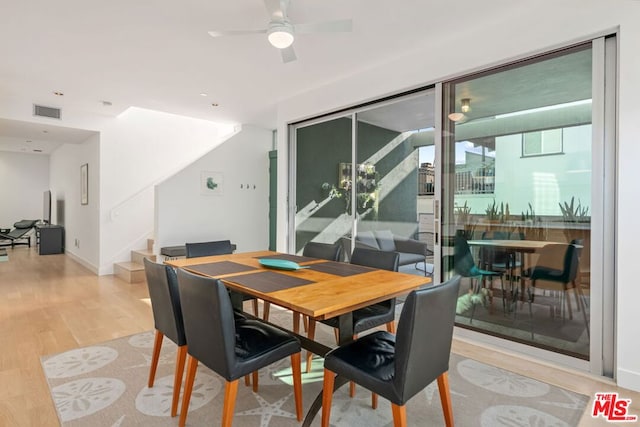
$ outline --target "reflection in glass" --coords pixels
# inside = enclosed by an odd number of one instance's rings
[[[536,59],[445,84],[443,90],[445,98],[443,162],[443,271],[448,275],[465,274],[456,322],[460,326],[582,358],[589,359],[589,307],[591,168],[591,48],[586,46]],[[448,118],[449,113],[461,112],[462,99],[470,99],[470,108],[456,122]],[[466,260],[456,255],[457,244],[469,246],[472,258]],[[475,263],[475,270],[467,268],[470,262]]]

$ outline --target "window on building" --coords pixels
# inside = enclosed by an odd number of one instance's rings
[[[547,130],[524,133],[522,143],[522,157],[556,154],[559,154],[563,153],[563,134],[562,129],[550,129],[552,130]]]

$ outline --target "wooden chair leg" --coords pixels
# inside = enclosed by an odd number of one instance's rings
[[[247,387],[251,385],[251,381],[249,373],[247,376],[246,374],[244,378],[245,380],[245,386],[247,386]]]
[[[293,379],[294,387],[294,398],[295,402],[297,419],[299,422],[302,421],[303,414],[302,407],[302,388],[301,365],[301,352],[291,354],[291,362]]]
[[[305,315],[302,316],[303,323],[303,327],[305,332],[307,332],[308,331],[308,327],[309,317]]]
[[[258,304],[257,298],[252,300],[254,315],[257,317],[259,317]]]
[[[335,374],[331,371],[327,369],[324,369],[323,391],[322,406],[322,414],[321,427],[329,427],[330,416],[332,400],[334,384]]]
[[[233,380],[235,381],[226,382],[225,387],[225,393],[223,406],[222,423],[222,427],[231,427],[233,419],[233,415],[238,388],[238,380]]]
[[[350,380],[349,387],[349,395],[352,399],[355,396],[356,386],[355,382],[351,381]]]
[[[171,417],[175,417],[177,414],[178,405],[181,386],[187,352],[187,346],[183,345],[178,347],[176,360],[176,364],[174,376],[173,394],[172,398]]]
[[[163,339],[164,335],[159,330],[155,330],[155,335],[154,344],[151,363],[148,381],[148,386],[149,388],[153,387],[157,367],[160,353]]]
[[[371,396],[371,405],[373,410],[377,409],[378,405],[378,396],[376,393],[372,393]]]
[[[316,322],[312,319],[309,319],[308,331],[308,335],[307,335],[310,340],[313,340],[315,337]],[[311,351],[307,351],[306,362],[306,371],[307,373],[311,372],[312,360],[313,354]]]
[[[453,412],[448,379],[448,372],[444,372],[437,378],[437,382],[440,396],[441,403],[444,415],[445,421],[445,425],[448,427],[453,427],[454,425]]]
[[[258,377],[259,371],[257,370],[252,373],[253,389],[253,391],[257,393],[258,391]]]
[[[268,321],[270,312],[270,302],[266,301],[264,301],[263,306],[263,320]]]
[[[386,324],[387,331],[392,334],[395,334],[396,330],[395,325],[395,321],[391,321]]]
[[[394,427],[406,427],[407,423],[406,416],[406,408],[404,405],[400,406],[392,403],[392,411],[394,423]]]
[[[297,334],[299,334],[300,330],[300,313],[298,312],[293,312],[292,318],[293,324],[293,332]]]
[[[183,395],[182,404],[179,420],[179,427],[185,427],[186,422],[191,394],[193,389],[193,385],[197,369],[198,364],[198,360],[189,354],[187,365],[187,370]]]

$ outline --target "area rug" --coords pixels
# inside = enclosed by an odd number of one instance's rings
[[[154,387],[148,389],[147,382],[154,333],[150,331],[91,346],[43,357],[41,361],[61,425],[66,427],[77,426],[107,427],[128,426],[177,426],[178,419],[169,417],[176,347],[165,338]],[[577,426],[588,402],[588,397],[472,360],[451,354],[449,377],[456,426]],[[258,394],[242,384],[239,388],[233,423],[235,427],[300,426],[296,420],[288,358],[260,371]],[[355,398],[348,397],[348,387],[344,386],[334,394],[331,416],[332,426],[366,427],[389,426],[393,423],[389,402],[381,398],[377,411],[370,408],[370,393],[358,386]],[[189,426],[219,425],[225,381],[201,364],[198,369],[187,422]],[[412,426],[436,426],[444,424],[437,386],[434,382],[407,403],[407,423]],[[311,372],[303,376],[303,394],[305,412],[322,389],[322,359],[314,358]],[[329,341],[333,334],[328,329],[322,332]],[[312,425],[320,426],[319,413]]]

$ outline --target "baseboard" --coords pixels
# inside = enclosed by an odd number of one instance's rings
[[[618,367],[617,372],[617,378],[616,378],[618,386],[627,389],[638,392],[640,392],[640,373],[626,370]]]
[[[72,259],[91,271],[95,274],[98,275],[98,267],[84,259],[78,256],[67,250],[65,253],[68,256]]]

